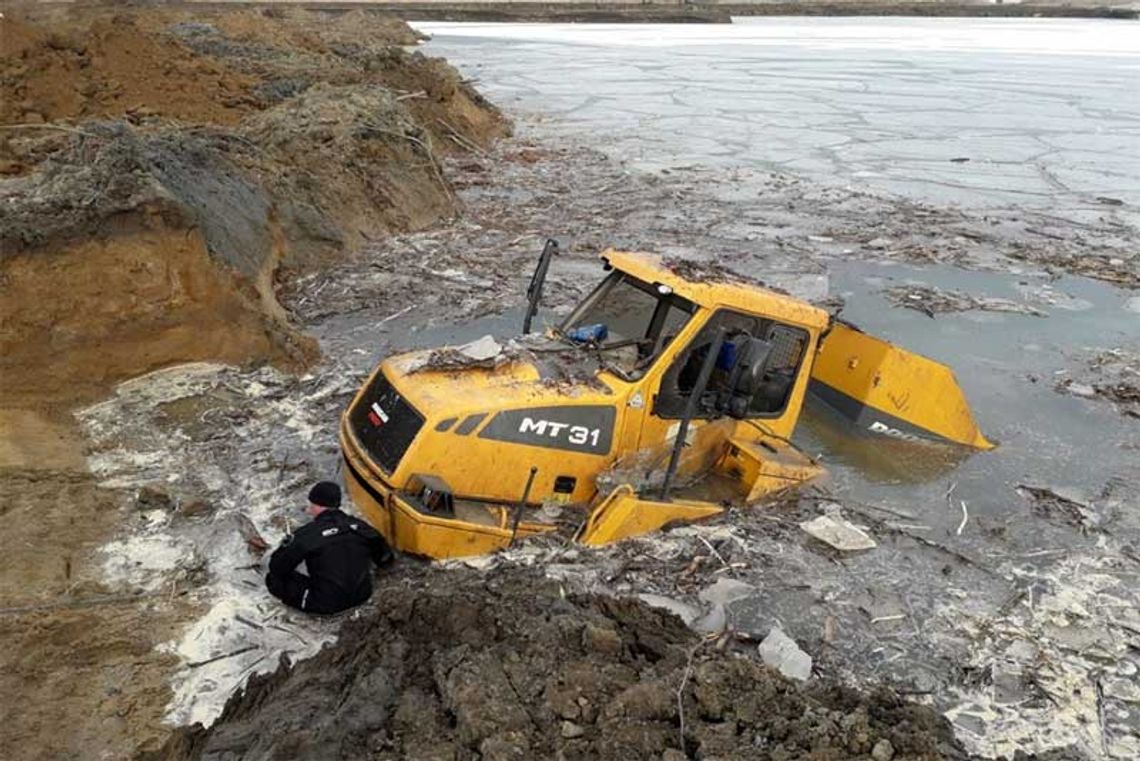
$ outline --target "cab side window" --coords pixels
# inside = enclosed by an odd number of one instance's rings
[[[772,346],[763,377],[754,392],[749,409],[749,417],[775,417],[782,413],[789,399],[803,359],[808,340],[808,334],[801,329],[778,323],[771,323],[765,338]]]
[[[728,310],[718,310],[683,352],[677,356],[662,378],[661,387],[655,399],[653,413],[660,418],[680,418],[696,383],[702,364],[707,356],[717,329],[725,328],[725,340],[705,394],[722,394],[728,391],[728,381],[735,358],[735,348],[746,336],[762,340],[771,346],[763,374],[752,385],[746,417],[778,417],[785,409],[801,365],[808,340],[807,331],[761,317]],[[710,416],[707,410],[697,412],[697,418]]]

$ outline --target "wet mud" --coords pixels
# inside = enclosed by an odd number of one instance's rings
[[[206,557],[145,534],[157,524],[196,529],[218,512],[208,489],[173,490],[171,483],[112,483],[93,453],[73,411],[105,396],[118,382],[175,363],[209,359],[249,368],[267,363],[296,372],[319,359],[318,344],[291,321],[276,297],[277,282],[391,230],[417,229],[456,212],[455,195],[439,163],[443,156],[474,151],[510,128],[501,115],[443,62],[403,48],[419,39],[404,23],[363,13],[331,19],[301,11],[182,9],[112,5],[5,4],[0,21],[0,477],[6,557],[0,594],[0,687],[13,699],[0,728],[0,741],[11,758],[124,758],[164,740],[172,673],[182,661],[195,662],[213,655],[161,647],[210,610],[191,594],[207,577]],[[234,424],[221,396],[191,430],[208,433]],[[191,406],[176,400],[162,410],[166,420],[183,422]],[[118,450],[131,443],[121,437],[100,446]]]
[[[754,651],[724,639],[700,638],[673,615],[637,601],[571,594],[537,570],[518,567],[490,571],[405,569],[379,586],[377,609],[344,627],[340,641],[315,657],[252,681],[209,730],[180,730],[153,759],[220,759],[234,756],[288,758],[363,756],[382,758],[596,758],[917,759],[962,758],[944,718],[886,691],[867,696],[824,683],[794,684],[758,662]]]

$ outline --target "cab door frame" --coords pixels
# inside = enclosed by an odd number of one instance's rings
[[[756,423],[779,437],[787,437],[791,435],[802,409],[818,341],[818,332],[807,326],[783,320],[737,306],[718,304],[709,307],[700,307],[690,322],[641,380],[641,389],[644,405],[637,423],[632,415],[626,425],[639,424],[641,429],[637,439],[637,448],[641,450],[671,446],[680,418],[662,417],[654,414],[666,375],[681,356],[689,350],[705,328],[721,313],[728,312],[804,331],[806,339],[783,409],[774,415],[751,415],[743,420],[724,418],[731,430],[719,435],[734,435],[740,425],[755,433]],[[696,416],[690,429],[697,432],[713,420]]]

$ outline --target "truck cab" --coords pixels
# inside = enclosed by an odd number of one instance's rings
[[[388,358],[374,372],[342,417],[341,438],[348,489],[365,516],[398,548],[437,557],[490,551],[516,537],[555,529],[557,525],[515,518],[515,513],[551,502],[586,510],[598,499],[598,476],[625,467],[637,470],[647,485],[663,470],[715,332],[724,336],[701,404],[695,405],[678,471],[682,481],[709,467],[731,439],[762,434],[779,441],[791,435],[804,401],[811,361],[828,313],[716,267],[665,261],[655,255],[608,250],[601,255],[608,274],[560,325],[491,356],[467,360],[460,350],[435,349]],[[745,342],[762,342],[767,352],[763,367],[733,390],[726,386]]]
[[[665,259],[651,254],[606,250],[601,257],[608,274],[562,323],[539,336],[523,335],[502,346],[488,336],[464,347],[444,347],[390,357],[378,366],[342,416],[340,435],[347,489],[366,518],[399,550],[438,558],[487,553],[524,537],[575,524],[579,542],[600,544],[651,531],[670,522],[699,519],[720,513],[726,503],[746,505],[815,477],[821,470],[789,442],[800,414],[825,332],[834,327],[827,312],[715,265]],[[842,393],[859,384],[891,394],[879,375],[868,381],[858,359],[830,357],[834,386]],[[532,309],[540,297],[549,246],[530,289]],[[865,339],[851,330],[839,349]],[[868,337],[868,350],[891,346]]]

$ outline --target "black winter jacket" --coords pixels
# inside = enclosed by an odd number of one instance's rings
[[[394,560],[394,555],[383,537],[363,520],[336,509],[328,509],[297,530],[274,551],[269,560],[269,574],[287,578],[303,560],[306,564],[309,580],[309,593],[304,609],[318,613],[340,611],[365,602],[372,594],[371,565],[385,566]]]

